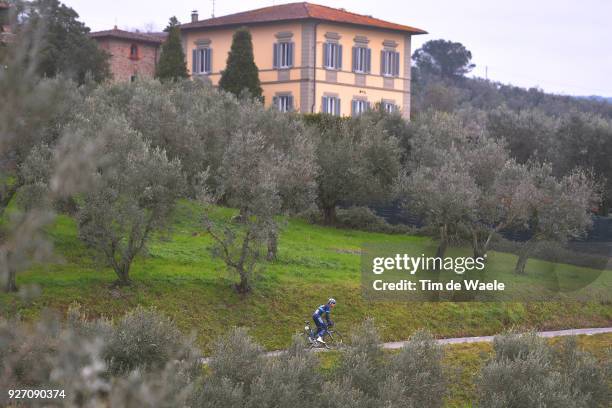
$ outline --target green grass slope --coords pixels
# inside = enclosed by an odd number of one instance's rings
[[[171,231],[155,238],[149,245],[149,253],[134,262],[131,272],[133,287],[117,289],[110,287],[116,277],[110,268],[101,267],[78,239],[75,221],[67,216],[59,216],[49,232],[58,259],[34,267],[18,276],[18,285],[40,285],[41,295],[28,302],[13,294],[0,294],[0,314],[8,316],[20,315],[27,319],[37,318],[44,307],[65,311],[72,303],[79,303],[84,311],[92,316],[118,317],[137,305],[153,306],[174,318],[181,329],[187,333],[194,332],[203,350],[210,351],[215,338],[233,326],[247,326],[256,340],[271,350],[289,345],[292,334],[300,330],[304,319],[309,319],[314,308],[333,295],[339,302],[333,315],[341,331],[348,332],[367,316],[374,317],[384,341],[406,339],[416,329],[426,327],[438,337],[470,336],[495,334],[509,327],[534,327],[540,329],[556,329],[574,327],[609,326],[612,321],[612,306],[604,303],[557,303],[553,302],[515,303],[485,303],[369,302],[362,299],[360,284],[360,247],[364,242],[402,244],[416,251],[425,251],[435,244],[428,238],[403,235],[388,235],[310,225],[300,220],[290,219],[281,234],[278,261],[264,264],[265,269],[251,294],[244,296],[236,295],[231,286],[236,277],[229,275],[222,261],[211,256],[211,240],[201,226],[201,208],[192,202],[181,201],[176,209]],[[493,252],[489,257],[499,257],[509,269],[514,266],[515,256]],[[214,216],[228,218],[235,214],[233,210],[217,207]],[[546,262],[533,260],[528,263],[528,272],[547,267]]]

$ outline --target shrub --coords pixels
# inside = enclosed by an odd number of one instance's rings
[[[209,365],[214,376],[220,379],[225,378],[229,379],[234,385],[242,384],[245,388],[245,392],[249,392],[251,383],[257,375],[261,362],[263,349],[250,338],[244,328],[235,328],[218,340]]]
[[[181,333],[175,326],[173,322],[167,317],[159,315],[155,309],[146,309],[139,307],[124,316],[117,324],[104,350],[104,358],[108,365],[109,371],[114,374],[123,374],[137,369],[148,371],[162,368],[169,362],[175,359],[184,360],[193,357],[194,350],[189,342],[185,341]]]
[[[317,372],[319,362],[315,355],[306,351],[304,340],[300,337],[296,336],[290,349],[278,358],[272,358],[264,360],[257,377],[252,383],[247,407],[258,408],[284,406],[284,407],[317,406],[317,399],[321,386],[322,381]]]
[[[320,401],[318,406],[322,408],[359,408],[367,406],[368,402],[364,394],[359,390],[351,387],[347,381],[341,379],[334,382],[327,382],[323,384]]]
[[[557,407],[592,407],[607,406],[610,394],[609,375],[609,360],[601,369],[592,357],[576,349],[575,340],[566,340],[561,348],[555,352],[546,342],[533,333],[522,335],[511,333],[506,335],[496,337],[494,341],[495,356],[484,366],[477,381],[479,396],[478,406],[490,408],[502,407],[506,408]]]
[[[228,378],[213,376],[205,381],[196,394],[194,398],[194,406],[205,408],[236,408],[243,407],[245,402],[244,388],[242,384],[237,384]]]
[[[354,388],[364,393],[367,399],[376,400],[378,397],[378,391],[384,380],[383,369],[383,353],[379,336],[376,328],[372,319],[367,319],[355,332],[351,337],[351,345],[342,356],[342,360],[339,369],[339,376],[345,379]]]
[[[352,206],[346,209],[338,210],[337,215],[338,224],[346,228],[359,229],[369,231],[383,230],[387,224],[383,218],[378,216],[371,210],[367,207]]]
[[[390,370],[393,374],[385,383],[390,384],[397,384],[395,389],[400,391],[398,396],[401,400],[410,401],[410,406],[426,408],[434,408],[441,407],[446,393],[447,380],[444,374],[444,368],[442,364],[443,350],[441,346],[436,343],[431,334],[423,331],[418,331],[413,335],[399,353],[391,359]],[[392,395],[389,391],[381,392],[381,395]]]
[[[567,337],[562,341],[560,346],[555,351],[555,356],[567,388],[570,392],[579,398],[584,401],[585,405],[591,407],[606,407],[612,397],[612,388],[610,382],[612,371],[612,359],[610,354],[600,363],[590,354],[579,350],[577,346],[577,342],[575,337]]]

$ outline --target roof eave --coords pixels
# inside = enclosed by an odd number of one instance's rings
[[[140,38],[131,38],[115,34],[109,33],[110,34],[91,35],[90,33],[90,38],[97,39],[115,39],[127,41],[132,42],[139,42],[152,44],[159,45],[163,44],[163,40],[150,39]]]
[[[282,19],[271,21],[250,22],[240,23],[231,23],[215,25],[194,25],[198,23],[189,23],[179,26],[180,31],[192,31],[200,29],[202,30],[207,29],[217,29],[237,27],[256,25],[261,25],[275,23],[281,23],[301,21],[314,21],[361,27],[378,30],[382,30],[396,32],[410,33],[412,35],[430,34],[426,31],[418,28],[402,29],[397,29],[386,27],[381,27],[363,24],[344,22],[340,22],[312,17],[307,17],[305,18]]]

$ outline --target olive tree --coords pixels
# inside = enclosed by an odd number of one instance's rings
[[[317,117],[318,130],[316,138],[316,159],[319,170],[317,177],[317,204],[323,214],[325,224],[330,225],[336,223],[336,207],[346,201],[356,205],[366,205],[384,201],[390,197],[391,188],[398,175],[402,150],[397,137],[391,134],[385,128],[385,123],[381,121],[376,122],[362,118],[347,120],[322,115]]]
[[[262,134],[249,131],[234,134],[224,155],[222,166],[224,177],[219,181],[220,191],[229,205],[239,209],[239,217],[234,223],[228,222],[215,223],[209,215],[205,215],[205,227],[216,243],[216,253],[221,256],[228,268],[237,273],[240,281],[235,287],[240,294],[251,291],[252,280],[257,270],[257,265],[261,258],[261,248],[276,227],[274,217],[281,210],[281,198],[279,192],[279,173],[275,160],[277,156],[274,147],[266,144],[265,138]]]
[[[449,236],[451,232],[456,230],[459,225],[467,223],[474,218],[479,191],[461,159],[453,152],[449,152],[443,164],[439,167],[431,167],[421,166],[411,173],[403,172],[396,185],[397,191],[406,198],[406,206],[422,216],[427,225],[435,228],[438,234],[439,242],[435,257],[444,257],[449,244]]]
[[[314,199],[316,167],[314,157],[314,148],[309,134],[302,124],[294,118],[273,110],[266,111],[259,102],[243,100],[239,108],[237,120],[240,125],[239,130],[231,135],[221,162],[216,179],[218,201],[239,209],[241,219],[246,221],[249,217],[254,216],[261,220],[268,230],[268,261],[276,258],[280,225],[273,216],[295,213],[309,207]]]
[[[602,205],[600,209],[600,214],[606,216],[612,206],[612,162],[610,158],[612,154],[612,121],[596,115],[580,113],[572,113],[563,117],[556,134],[558,155],[553,162],[559,174],[569,174],[575,166],[592,169],[594,175],[600,183],[602,188]]]
[[[411,152],[411,159],[403,169],[395,185],[395,191],[405,207],[420,215],[427,225],[435,229],[440,241],[435,256],[443,257],[449,244],[449,234],[457,230],[459,226],[469,224],[476,216],[480,190],[470,170],[470,164],[466,159],[466,147],[470,138],[470,132],[458,116],[441,113],[428,113],[421,116],[413,126],[414,130],[413,144]]]
[[[531,164],[530,169],[531,184],[533,183],[529,196],[523,197],[527,203],[528,216],[523,228],[530,233],[530,238],[521,244],[515,270],[516,274],[524,274],[527,261],[531,252],[541,241],[550,241],[560,243],[564,243],[571,239],[581,238],[592,225],[592,212],[597,206],[600,201],[599,187],[591,173],[580,169],[575,169],[569,174],[559,179],[552,174],[552,168],[550,164]]]
[[[79,172],[67,173],[60,176],[66,183],[54,183],[49,190],[45,185],[48,180],[57,179],[58,165],[71,162],[61,151],[56,155],[53,164],[47,165],[51,157],[50,145],[56,144],[61,135],[60,129],[72,114],[71,108],[80,101],[80,95],[73,83],[60,79],[42,79],[37,76],[38,56],[44,34],[44,27],[32,25],[29,21],[14,25],[16,34],[11,42],[2,46],[3,51],[0,55],[0,93],[4,101],[11,103],[0,103],[0,216],[8,216],[0,232],[0,285],[7,291],[17,291],[16,274],[28,267],[33,260],[40,260],[49,256],[51,252],[51,246],[42,233],[43,227],[52,221],[53,215],[49,208],[39,205],[16,209],[9,214],[5,211],[19,190],[31,188],[27,195],[39,195],[39,203],[49,202],[49,196],[59,197],[65,193],[64,188],[79,176]],[[91,159],[88,153],[83,152],[82,156]],[[35,163],[42,164],[34,170]],[[29,167],[31,172],[23,171]]]
[[[101,164],[94,170],[92,186],[79,204],[78,218],[79,234],[82,240],[95,249],[117,274],[117,285],[130,285],[129,271],[132,261],[144,249],[147,242],[154,232],[167,225],[168,219],[176,201],[183,189],[183,179],[179,160],[168,160],[164,150],[152,147],[139,133],[130,128],[126,120],[119,116],[109,116],[102,113],[100,119],[105,119],[98,129],[92,129],[98,139],[103,140]]]
[[[511,155],[518,163],[526,163],[534,158],[552,160],[557,151],[555,147],[557,139],[555,135],[559,126],[558,120],[537,109],[526,109],[516,112],[503,106],[487,112],[486,128],[490,136],[496,139],[503,139],[507,144]]]

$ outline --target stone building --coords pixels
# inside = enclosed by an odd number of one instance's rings
[[[0,44],[3,44],[9,42],[13,36],[10,25],[9,16],[10,11],[9,4],[0,0]]]
[[[105,50],[111,55],[110,66],[114,81],[124,82],[129,81],[133,81],[137,78],[153,78],[155,74],[156,68],[161,51],[161,46],[168,33],[145,33],[131,32],[114,28],[115,29],[90,33],[90,37],[96,40],[101,48]]]
[[[247,26],[252,34],[254,58],[258,69],[266,105],[276,105],[280,111],[321,112],[345,116],[359,114],[378,102],[387,110],[399,110],[406,119],[410,116],[411,39],[413,35],[426,34],[424,30],[334,8],[308,3],[293,3],[278,5],[199,21],[196,11],[192,15],[192,22],[181,25],[181,33],[189,70],[192,76],[209,78],[213,85],[217,85],[225,65],[233,34],[238,27]]]

